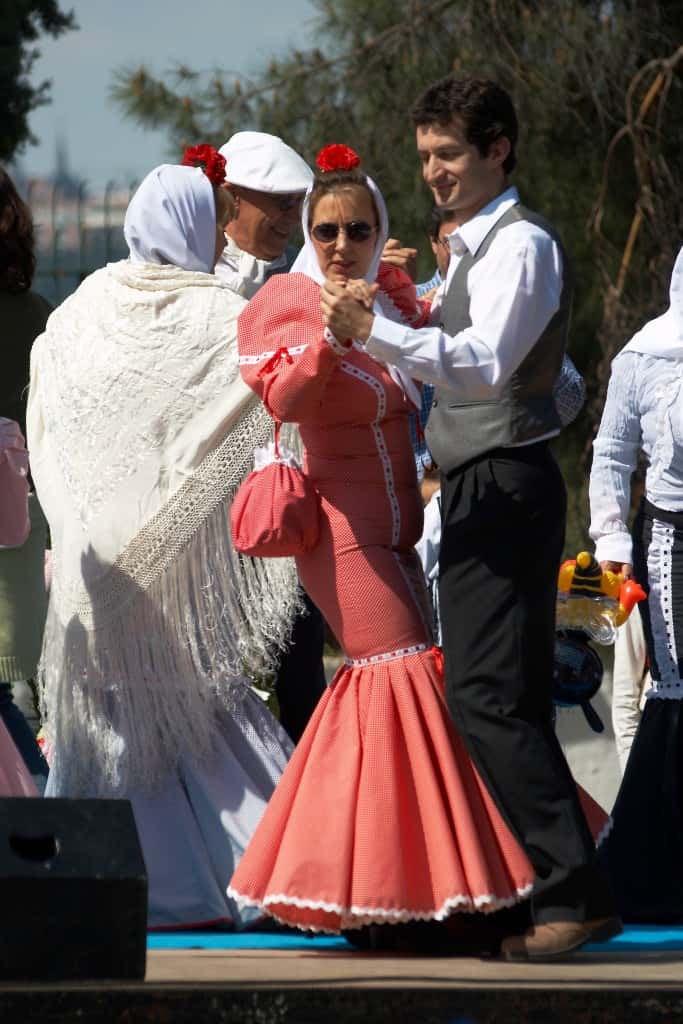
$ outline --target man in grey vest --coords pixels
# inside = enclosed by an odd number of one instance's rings
[[[552,393],[564,356],[571,310],[572,282],[567,258],[553,229],[521,204],[507,177],[514,167],[518,124],[510,96],[494,82],[449,76],[428,88],[412,109],[423,175],[439,207],[455,210],[460,225],[449,237],[451,256],[446,281],[434,299],[432,326],[416,330],[377,317],[341,288],[328,284],[322,290],[324,320],[336,335],[364,340],[369,353],[436,387],[427,430],[428,447],[440,467],[443,519],[439,588],[448,701],[452,716],[482,777],[537,872],[532,905],[534,926],[525,933],[504,939],[502,953],[511,960],[560,958],[590,940],[610,937],[622,930],[607,882],[595,863],[593,842],[551,720],[556,580],[563,547],[566,505],[564,482],[547,444],[561,429]]]

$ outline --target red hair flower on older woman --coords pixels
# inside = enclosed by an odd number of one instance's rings
[[[200,144],[192,147],[186,147],[181,162],[183,166],[193,166],[201,168],[213,185],[220,186],[225,180],[226,159],[210,144]]]

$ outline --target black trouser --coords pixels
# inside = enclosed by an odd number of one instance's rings
[[[577,797],[575,785],[554,731],[551,717],[557,574],[563,548],[566,502],[563,479],[546,442],[526,447],[494,450],[442,478],[443,528],[440,559],[440,599],[448,702],[453,719],[498,807],[530,859],[537,876],[532,902],[535,921],[586,920],[614,913],[607,882],[595,864],[593,842]]]
[[[326,686],[323,658],[325,631],[324,621],[320,611],[304,593],[305,608],[297,617],[294,623],[290,645],[281,658],[275,685],[275,690],[279,706],[281,724],[293,741],[298,742]]]

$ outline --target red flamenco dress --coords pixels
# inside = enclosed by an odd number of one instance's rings
[[[280,781],[230,883],[228,895],[292,926],[334,933],[368,924],[444,919],[454,911],[493,911],[529,895],[534,875],[530,863],[499,814],[449,718],[438,651],[432,647],[425,583],[413,546],[421,535],[422,509],[409,433],[410,404],[400,384],[358,344],[342,345],[323,328],[318,285],[303,273],[274,276],[252,299],[238,319],[238,340],[242,375],[277,420],[298,423],[305,450],[305,469],[321,496],[322,524],[318,546],[295,560],[302,583],[329,623],[345,653],[345,661],[323,696]]]

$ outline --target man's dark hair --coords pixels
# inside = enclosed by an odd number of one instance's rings
[[[430,238],[435,241],[439,240],[441,227],[444,222],[453,218],[454,214],[453,210],[434,206],[431,211],[429,217],[427,230]]]
[[[0,167],[0,290],[15,293],[23,292],[30,288],[35,270],[34,240],[32,216],[29,209],[19,196],[11,179],[4,169]]]
[[[415,126],[435,124],[446,126],[456,117],[464,123],[468,142],[476,146],[482,156],[486,155],[492,142],[501,137],[506,137],[512,146],[503,166],[504,173],[509,174],[516,164],[515,148],[518,136],[518,125],[515,110],[510,96],[501,86],[490,80],[449,75],[427,88],[412,107],[411,118]]]

